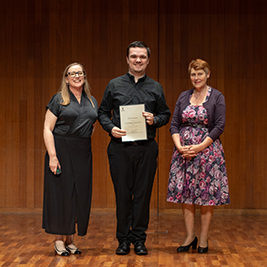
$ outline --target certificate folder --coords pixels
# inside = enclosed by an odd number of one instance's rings
[[[142,112],[145,111],[145,105],[143,104],[139,104],[137,105],[123,105],[119,107],[120,113],[120,117],[121,129],[126,131],[126,136],[122,136],[122,142],[136,141],[139,140],[147,140],[147,136],[146,121],[145,117],[143,117]]]

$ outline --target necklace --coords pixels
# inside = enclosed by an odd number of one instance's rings
[[[196,90],[194,90],[195,99],[197,100],[199,97],[199,96],[203,94],[203,92],[207,92],[207,91],[209,87],[207,87],[199,93],[197,97],[196,94]]]

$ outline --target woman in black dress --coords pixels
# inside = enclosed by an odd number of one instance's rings
[[[46,108],[44,127],[44,140],[47,151],[45,158],[44,191],[43,216],[43,227],[47,233],[55,234],[55,242],[54,246],[56,254],[67,257],[70,253],[75,254],[79,254],[82,252],[74,245],[73,236],[76,232],[76,222],[77,226],[78,235],[83,236],[87,233],[91,204],[92,182],[92,164],[91,137],[98,114],[98,105],[96,100],[90,93],[90,88],[88,84],[83,66],[77,63],[68,65],[64,72],[60,92],[53,96]]]

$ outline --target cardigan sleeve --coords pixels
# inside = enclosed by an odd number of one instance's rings
[[[225,125],[225,113],[226,109],[225,104],[225,99],[222,93],[220,93],[216,99],[214,104],[212,118],[213,116],[213,120],[212,126],[211,124],[212,129],[209,134],[209,137],[214,141],[223,133]]]
[[[183,109],[184,104],[185,106],[185,101],[186,97],[185,96],[186,92],[182,92],[178,98],[177,102],[176,102],[174,111],[172,119],[170,125],[170,131],[171,135],[175,134],[180,132],[182,120],[181,116],[181,112]]]
[[[192,94],[193,89],[191,89],[181,93],[176,103],[174,112],[170,126],[170,130],[171,134],[172,135],[176,133],[179,133],[182,126],[182,113],[185,108],[190,104],[189,99],[190,94]]]
[[[179,122],[179,98],[176,103],[175,108],[171,122],[170,126],[170,130],[171,134],[172,135],[176,133],[179,133],[181,125]]]

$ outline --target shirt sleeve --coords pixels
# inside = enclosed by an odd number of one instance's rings
[[[60,105],[61,97],[60,99],[59,94],[57,94],[53,96],[46,107],[46,109],[48,109],[57,117],[59,117],[60,107],[61,103]]]
[[[111,112],[113,108],[113,106],[112,101],[113,101],[111,89],[111,83],[109,82],[104,93],[103,98],[98,111],[98,119],[103,129],[109,133],[111,133],[112,128],[115,126],[112,121],[111,118],[112,118],[112,114]]]

